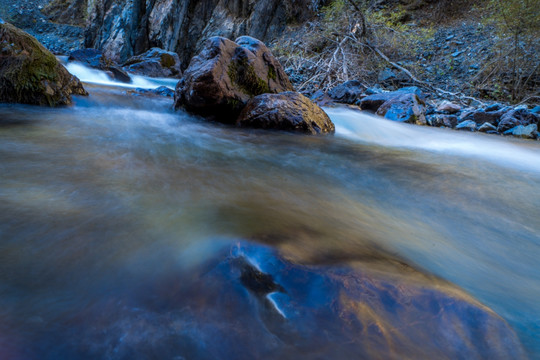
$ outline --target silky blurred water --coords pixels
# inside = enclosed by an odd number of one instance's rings
[[[336,126],[336,136],[312,137],[286,133],[244,130],[209,122],[171,109],[173,100],[129,95],[121,88],[87,84],[91,97],[77,98],[73,107],[54,109],[17,105],[0,105],[0,342],[9,356],[9,347],[31,337],[35,328],[61,323],[63,319],[98,302],[106,294],[130,291],[142,283],[180,270],[187,274],[226,245],[243,238],[267,243],[281,250],[290,260],[305,264],[326,264],[368,259],[379,254],[401,260],[456,284],[503,317],[516,330],[532,359],[540,353],[540,143],[399,124],[346,109],[326,109]]]

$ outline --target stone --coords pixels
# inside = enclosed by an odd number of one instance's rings
[[[379,107],[376,114],[390,120],[394,121],[403,122],[420,125],[426,125],[425,110],[425,104],[415,93],[404,93],[398,96],[395,96],[388,100]]]
[[[508,109],[509,108],[503,108],[493,111],[486,111],[481,109],[479,110],[473,110],[462,114],[461,121],[468,120],[474,121],[478,125],[485,124],[483,123],[488,122],[496,126],[499,122],[501,118]]]
[[[278,94],[264,94],[257,96],[250,100],[240,114],[236,123],[238,126],[264,129],[287,130],[285,131],[299,132],[313,135],[320,134],[334,133],[335,129],[334,125],[328,116],[322,109],[300,93],[294,92],[285,92]]]
[[[453,128],[457,125],[458,121],[458,117],[454,115],[439,114],[435,114],[428,117],[427,120],[428,124],[435,127],[444,127]]]
[[[445,112],[450,114],[454,114],[459,112],[463,108],[459,105],[448,101],[444,101],[437,107],[437,111],[441,112]]]
[[[130,58],[123,66],[126,71],[133,74],[142,75],[152,77],[158,77],[167,78],[171,77],[176,78],[180,78],[182,74],[180,67],[180,60],[178,54],[173,52],[169,52],[159,48],[152,48],[144,53]]]
[[[502,133],[519,125],[526,126],[532,124],[538,124],[540,120],[540,115],[531,112],[526,109],[518,109],[509,111],[503,115],[498,125],[497,130]]]
[[[365,97],[359,101],[359,105],[362,110],[369,110],[375,112],[379,109],[379,107],[387,101],[396,97],[398,97],[404,94],[416,94],[420,100],[424,101],[424,96],[421,90],[417,87],[406,87],[390,92],[383,92],[376,94],[370,95]]]
[[[390,69],[386,68],[379,73],[378,78],[378,82],[381,83],[382,83],[394,80],[396,79],[396,74]]]
[[[531,124],[526,126],[520,125],[519,125],[504,132],[504,135],[512,135],[516,137],[532,139],[535,139],[537,136],[537,131],[538,129],[537,124]]]
[[[69,105],[72,101],[72,95],[88,95],[78,78],[70,74],[58,61],[55,56],[46,49],[32,36],[8,23],[1,23],[0,28],[0,102],[32,104],[48,106]]]
[[[234,123],[241,110],[251,98],[264,93],[277,93],[294,90],[281,65],[263,43],[251,37],[244,36],[239,38],[234,42],[222,37],[213,37],[208,40],[200,54],[193,58],[191,63],[184,73],[176,88],[175,97],[175,109],[183,108],[190,112],[209,117],[225,123]]]
[[[360,81],[356,80],[352,80],[344,83],[335,87],[328,92],[328,95],[334,100],[341,103],[353,104],[360,99],[364,92],[366,88]]]
[[[457,130],[476,131],[477,123],[471,120],[465,120],[456,125],[455,129]]]
[[[498,103],[495,103],[488,106],[483,110],[486,112],[491,112],[501,110],[504,106],[502,104]]]
[[[478,131],[483,132],[491,132],[489,133],[495,132],[496,134],[497,130],[497,127],[488,122],[483,123],[478,129]]]
[[[107,57],[100,51],[95,49],[88,48],[86,49],[80,49],[73,51],[69,54],[68,61],[78,62],[86,66],[104,71],[113,80],[125,83],[132,83],[131,77],[112,60]]]

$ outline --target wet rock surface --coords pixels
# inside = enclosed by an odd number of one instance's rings
[[[179,78],[182,74],[180,67],[180,60],[178,54],[173,52],[169,52],[159,48],[153,48],[144,53],[130,58],[129,60],[125,62],[123,66],[126,71],[133,74],[142,75],[151,77],[174,78]]]
[[[292,131],[315,135],[319,134],[332,133],[336,130],[334,125],[326,113],[318,106],[301,94],[293,92],[285,92],[278,94],[265,94],[257,96],[249,101],[238,117],[237,125],[243,127]]]
[[[377,110],[376,114],[390,120],[394,121],[403,122],[421,125],[426,125],[425,110],[425,105],[418,95],[413,93],[408,93],[397,96],[394,96],[382,104]]]
[[[524,359],[525,355],[515,334],[500,317],[456,288],[437,279],[420,274],[411,269],[401,268],[401,276],[370,269],[361,263],[326,265],[301,265],[286,260],[274,251],[264,246],[242,242],[225,248],[198,266],[182,271],[141,278],[138,289],[120,289],[120,294],[103,297],[101,301],[71,314],[70,318],[50,328],[46,318],[35,319],[35,327],[50,335],[42,337],[26,349],[27,358],[34,359],[41,355],[39,351],[60,336],[65,344],[56,351],[57,358],[84,359],[100,358],[115,359],[141,358],[182,359],[213,359],[220,358],[249,359],[260,358],[305,359],[321,358],[344,359],[360,358],[371,359],[435,358],[440,359],[473,358],[506,359]],[[13,341],[13,350],[17,351],[17,343]]]
[[[190,112],[210,117],[221,122],[234,123],[238,115],[249,99],[255,96],[266,93],[277,93],[294,90],[280,64],[262,42],[253,38],[245,36],[239,38],[234,42],[222,37],[214,37],[209,39],[200,54],[193,58],[178,84],[175,93],[175,108],[183,108]]]
[[[1,23],[0,28],[0,102],[20,103],[53,106],[71,104],[71,95],[88,95],[78,79],[67,71],[57,60],[54,55],[47,50],[32,36],[8,23]]]

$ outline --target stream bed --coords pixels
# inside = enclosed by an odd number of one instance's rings
[[[272,353],[283,341],[273,323],[262,315],[242,317],[242,306],[222,293],[236,282],[221,275],[199,282],[200,277],[224,266],[220,259],[242,252],[249,253],[259,282],[251,288],[256,295],[258,285],[273,285],[260,277],[274,264],[291,269],[309,269],[312,300],[324,297],[316,280],[327,273],[320,267],[360,266],[376,273],[396,273],[402,265],[429,278],[429,286],[458,287],[503,318],[516,333],[529,359],[540,358],[540,143],[395,123],[344,108],[325,108],[337,128],[334,136],[314,137],[278,132],[244,130],[209,122],[172,109],[172,98],[130,95],[125,87],[98,81],[91,83],[85,77],[89,98],[76,98],[74,106],[54,109],[20,105],[0,105],[0,349],[4,359],[160,359],[217,358],[209,343],[217,342],[224,358],[250,358],[259,352],[297,359],[299,355],[291,344]],[[209,330],[214,314],[204,309],[221,309],[232,334],[249,321],[260,321],[272,336],[258,344],[257,337],[222,339],[217,324]],[[277,297],[267,297],[283,318],[293,317]],[[321,341],[317,336],[311,343],[300,336],[313,323],[305,323],[306,327],[294,332],[306,349]],[[128,341],[147,343],[142,352],[134,352]],[[330,353],[318,348],[309,358],[325,358]],[[347,359],[352,353],[345,350],[334,357]],[[234,352],[244,345],[245,355]]]

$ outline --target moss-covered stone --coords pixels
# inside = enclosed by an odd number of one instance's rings
[[[268,70],[268,78],[273,80],[276,81],[277,79],[277,75],[276,70],[274,66],[270,64]]]
[[[87,95],[79,80],[70,74],[57,60],[54,55],[47,50],[33,37],[21,30],[8,23],[2,23],[0,27],[0,102],[11,102],[51,106],[71,104],[71,94]]]
[[[245,59],[240,59],[230,63],[228,69],[228,74],[232,82],[236,85],[246,94],[252,96],[256,96],[262,94],[271,92],[268,83],[266,82],[258,76],[253,66]]]

